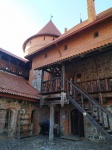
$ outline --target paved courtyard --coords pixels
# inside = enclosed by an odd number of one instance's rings
[[[57,138],[54,139],[54,142],[50,143],[49,142],[48,137],[46,136],[34,136],[36,137],[31,137],[18,140],[19,139],[2,140],[0,140],[0,150],[112,150],[112,145],[104,143],[99,143],[91,142],[87,140],[84,139],[80,141],[73,141]]]

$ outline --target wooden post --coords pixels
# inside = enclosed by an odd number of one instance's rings
[[[11,58],[8,57],[9,60],[8,65],[10,71],[10,66]]]
[[[43,90],[43,84],[44,74],[44,70],[42,70],[41,81],[41,90],[40,90],[42,94]]]
[[[103,100],[102,93],[98,93],[99,99],[100,104],[103,105]]]
[[[65,85],[65,64],[62,64],[61,76],[62,78],[61,90],[63,90],[64,92],[65,87],[64,89]]]
[[[49,135],[49,141],[52,142],[54,138],[54,105],[51,104],[50,107],[50,122]]]

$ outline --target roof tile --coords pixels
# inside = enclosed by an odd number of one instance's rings
[[[53,35],[58,37],[62,34],[60,32],[53,23],[54,22],[50,21],[35,35]]]
[[[18,96],[21,96],[34,99],[39,99],[39,92],[37,90],[27,83],[27,81],[21,77],[11,74],[6,72],[0,71],[0,92],[2,93],[6,93]]]

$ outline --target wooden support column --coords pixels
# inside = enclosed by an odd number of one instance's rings
[[[103,100],[102,93],[98,93],[100,105],[101,103],[103,106]]]
[[[16,73],[18,73],[18,68],[19,62],[17,62],[16,69]]]
[[[41,79],[41,94],[43,91],[43,86],[44,74],[44,70],[42,70]]]
[[[61,84],[62,82],[61,86],[61,90],[63,90],[64,92],[65,86],[65,64],[62,64],[62,66],[61,75],[62,79]]]
[[[54,138],[54,105],[52,103],[50,106],[50,122],[49,135],[49,141],[52,142]]]

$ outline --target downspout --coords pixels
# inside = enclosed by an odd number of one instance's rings
[[[54,44],[55,44],[58,51],[60,55],[60,58],[62,56],[61,52],[59,48],[59,47],[55,41]]]

